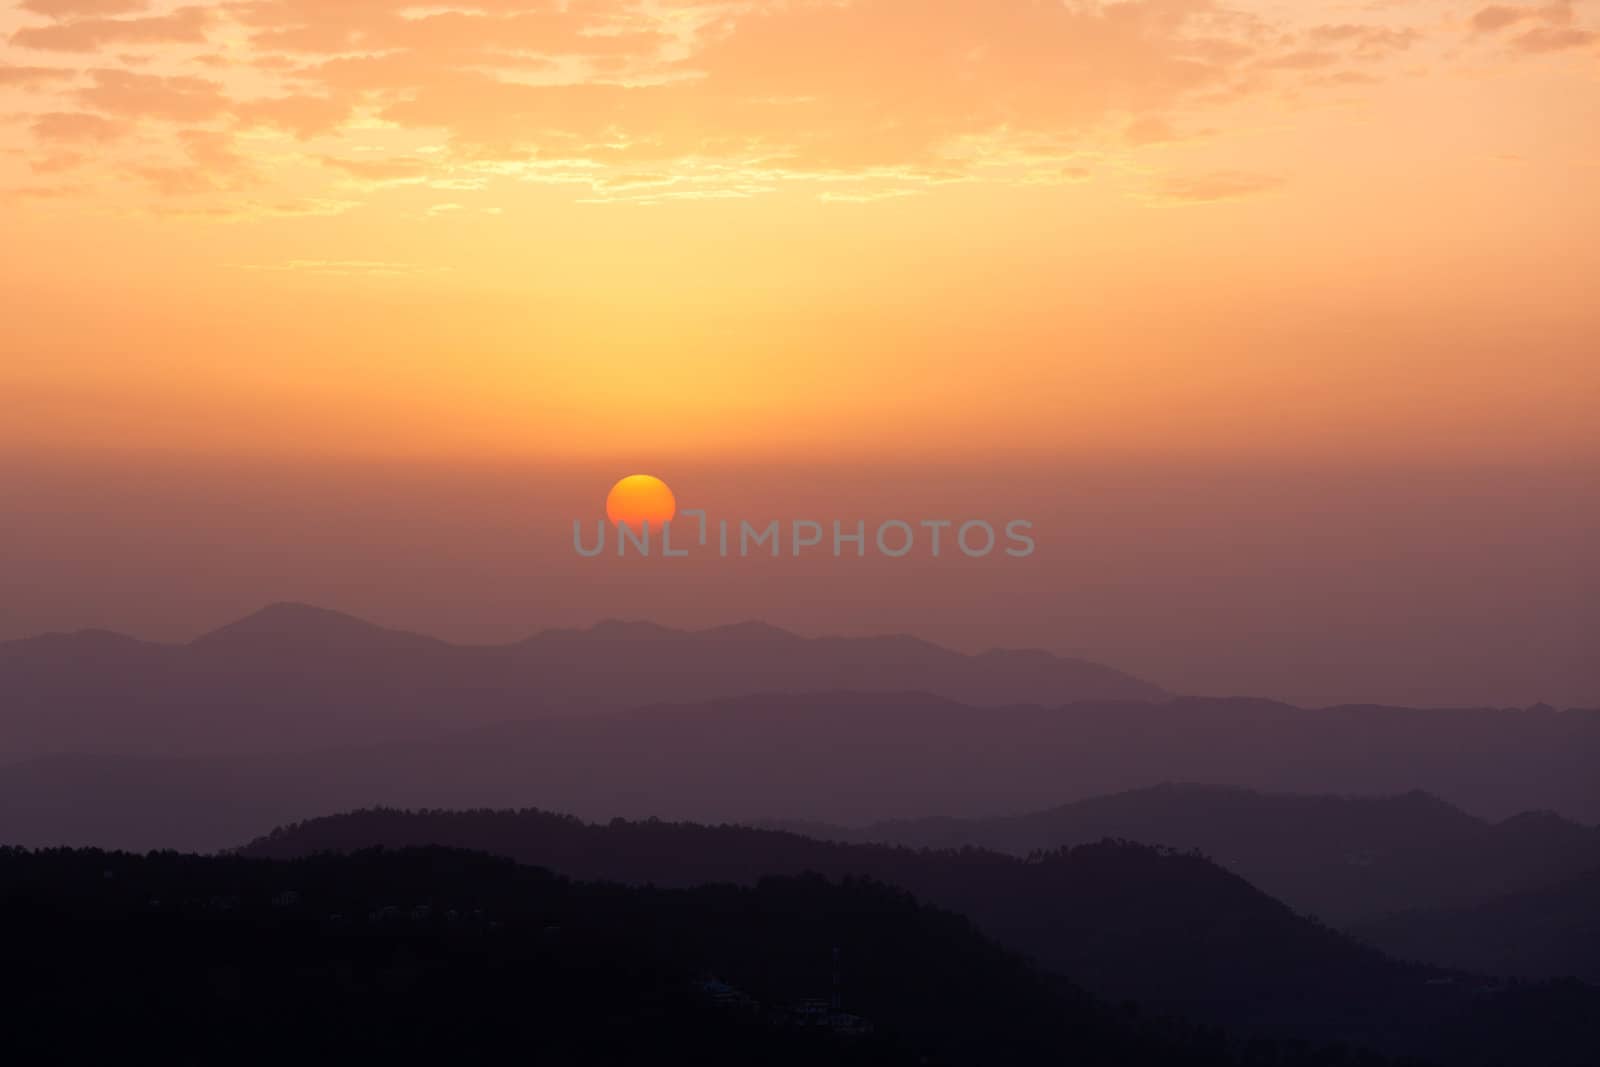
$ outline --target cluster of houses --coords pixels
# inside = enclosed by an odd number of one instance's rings
[[[764,1015],[776,1023],[826,1030],[842,1036],[861,1036],[872,1032],[872,1026],[865,1018],[841,1011],[838,994],[831,998],[809,998],[771,1009],[765,1008],[758,1000],[715,976],[706,976],[695,985],[697,992],[714,1005],[725,1010]]]

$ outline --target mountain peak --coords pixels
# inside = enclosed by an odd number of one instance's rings
[[[608,618],[595,623],[587,632],[591,636],[612,639],[658,639],[682,636],[682,632],[650,621]]]
[[[431,638],[389,629],[359,618],[333,610],[297,602],[279,602],[267,606],[241,619],[200,636],[191,645],[199,647],[214,647],[230,645],[261,645],[282,646],[372,644],[432,645],[438,642]]]
[[[103,657],[108,655],[135,654],[161,646],[118,632],[101,628],[91,628],[69,632],[54,632],[12,641],[0,642],[0,647],[15,655],[39,654],[76,656],[85,655]]]
[[[698,636],[728,640],[754,641],[765,640],[797,640],[798,635],[760,620],[748,620],[714,627],[698,632]]]

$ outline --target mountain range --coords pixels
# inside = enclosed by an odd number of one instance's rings
[[[0,848],[0,933],[8,949],[0,987],[11,1020],[6,1049],[15,1062],[71,1064],[151,1059],[173,1064],[379,1063],[428,1065],[522,1060],[544,1064],[698,1063],[713,1067],[816,1064],[988,1067],[1048,1063],[1244,1067],[1244,1060],[1210,1032],[1118,1010],[993,945],[958,916],[919,904],[897,889],[863,883],[831,884],[819,878],[767,879],[752,887],[711,886],[689,891],[578,883],[490,856],[439,849],[375,852],[283,862],[161,853],[142,857],[88,850],[30,853]],[[1286,1045],[1269,1050],[1283,1067],[1321,1064],[1310,1052]]]
[[[16,759],[68,751],[144,755],[260,754],[409,739],[508,721],[626,709],[652,703],[705,701],[761,692],[852,690],[862,692],[923,691],[976,706],[1066,703],[1083,700],[1161,700],[1162,689],[1105,666],[1034,650],[995,650],[971,656],[907,636],[806,638],[754,621],[688,633],[641,622],[604,622],[588,630],[549,630],[510,645],[466,646],[381,627],[334,611],[280,603],[182,645],[156,644],[105,631],[50,635],[0,644],[0,758]]]
[[[912,638],[803,638],[757,623],[686,633],[641,623],[610,623],[584,631],[550,631],[509,646],[457,646],[314,608],[279,604],[185,645],[157,645],[98,631],[0,644],[0,836],[23,842],[214,848],[267,825],[376,802],[408,806],[539,806],[594,817],[621,815],[727,820],[775,817],[853,823],[931,815],[1002,815],[1177,779],[1292,792],[1393,793],[1424,789],[1476,815],[1498,818],[1544,808],[1590,822],[1600,818],[1600,711],[1533,709],[1300,708],[1255,698],[1177,698],[1112,669],[1036,651],[955,652]],[[142,827],[139,836],[114,832],[119,823]]]
[[[1385,794],[1424,789],[1479,816],[1501,817],[1546,808],[1576,819],[1600,819],[1600,714],[1589,712],[1348,708],[1305,710],[1266,701],[1178,698],[1163,702],[1083,702],[1061,706],[974,707],[926,694],[819,692],[764,695],[521,721],[412,738],[287,752],[170,757],[74,752],[0,765],[0,840],[25,845],[91,844],[107,847],[215,850],[281,823],[368,805],[433,808],[538,807],[594,818],[653,816],[715,822],[779,818],[851,824],[945,813],[967,817],[1025,812],[1174,779],[1236,785],[1267,791]],[[326,714],[380,718],[388,704],[364,692]],[[150,710],[136,699],[123,711],[131,727]],[[266,730],[272,717],[252,711]]]
[[[40,1011],[81,1010],[130,1030],[198,1003],[246,1029],[295,1010],[327,1012],[300,1040],[355,1041],[378,1027],[403,1036],[390,1058],[437,1047],[413,1024],[431,1002],[471,1016],[503,984],[548,997],[544,1051],[558,1060],[589,1032],[617,1030],[634,1061],[664,1036],[706,1044],[708,1062],[1371,1064],[1382,1055],[1471,1067],[1518,1063],[1587,1067],[1599,1033],[1600,933],[1600,710],[1293,706],[1260,699],[1178,697],[1107,667],[1037,651],[954,652],[910,637],[805,638],[756,622],[692,632],[623,621],[545,633],[505,646],[460,646],[302,605],[276,605],[180,646],[95,631],[0,644],[0,842],[52,851],[0,850],[0,918],[37,981],[59,986]],[[837,1032],[787,1008],[828,970],[817,948],[842,928],[869,1014]],[[119,959],[166,959],[171,990],[148,988]],[[211,857],[56,850],[61,845],[235,853]],[[15,980],[8,1004],[28,1001],[33,978]]]
[[[1571,976],[1600,987],[1600,870],[1598,866],[1551,883],[1479,901],[1432,909],[1416,909],[1373,918],[1348,927],[1356,936],[1400,958],[1429,960],[1443,965],[1496,974],[1535,979],[1558,975]]]
[[[1439,1056],[1441,1038],[1475,1015],[1480,1023],[1516,1008],[1519,992],[1469,974],[1400,962],[1301,915],[1201,856],[1109,841],[1020,858],[979,849],[927,850],[823,842],[780,831],[619,820],[601,826],[536,811],[407,812],[372,809],[281,828],[239,850],[248,858],[279,860],[435,845],[497,854],[579,879],[682,888],[711,884],[754,885],[766,876],[816,873],[836,882],[862,878],[903,888],[925,902],[965,915],[990,937],[1104,998],[1232,1029],[1241,1035],[1327,1044],[1349,1042],[1398,1055]],[[1561,1028],[1582,1027],[1589,1010],[1600,1010],[1600,992],[1579,987],[1538,1001],[1553,1010]]]
[[[1269,793],[1232,787],[1167,784],[1092,798],[1028,814],[980,819],[930,818],[879,822],[862,828],[776,821],[767,824],[827,840],[897,844],[915,848],[980,847],[1018,855],[1115,838],[1201,852],[1300,911],[1343,926],[1402,911],[1461,908],[1561,882],[1600,868],[1600,827],[1585,826],[1548,812],[1528,812],[1497,822],[1477,818],[1421,790],[1386,797]]]

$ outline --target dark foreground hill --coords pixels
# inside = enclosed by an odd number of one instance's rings
[[[1210,699],[979,708],[923,694],[833,693],[760,696],[505,724],[415,740],[288,754],[156,759],[75,753],[0,767],[0,842],[205,850],[228,847],[266,827],[334,811],[378,805],[433,808],[538,807],[596,818],[652,816],[718,822],[773,816],[846,823],[944,813],[968,816],[1027,811],[1159,781],[1205,781],[1277,791],[1389,794],[1421,788],[1478,813],[1501,815],[1541,808],[1600,817],[1600,714],[1585,712],[1347,708],[1309,710],[1263,701]]]
[[[1023,815],[973,819],[933,818],[880,822],[863,828],[795,823],[772,824],[829,840],[899,844],[919,848],[981,847],[1018,855],[1113,837],[1203,853],[1294,908],[1342,925],[1404,910],[1459,908],[1558,883],[1600,866],[1600,828],[1580,825],[1550,813],[1528,813],[1495,823],[1474,817],[1420,790],[1391,796],[1272,794],[1230,787],[1171,784],[1085,800]]]
[[[1590,1009],[1600,1012],[1600,995],[1591,989],[1518,991],[1519,1001],[1495,983],[1395,961],[1294,912],[1203,858],[1110,842],[1021,859],[975,849],[935,852],[827,843],[791,834],[743,828],[618,821],[602,827],[539,812],[423,812],[367,811],[287,827],[244,848],[244,855],[283,858],[328,852],[435,844],[489,851],[580,878],[679,887],[721,882],[753,884],[763,876],[816,872],[832,878],[865,877],[906,889],[927,902],[967,915],[988,935],[1102,996],[1268,1038],[1325,1044],[1348,1042],[1399,1054],[1448,1056],[1451,1062],[1480,1063],[1454,1045],[1469,1026],[1486,1030],[1470,1043],[1480,1050],[1513,1048],[1527,1016],[1543,1013],[1543,1033],[1579,1048]]]
[[[255,754],[376,743],[547,715],[616,711],[658,702],[693,702],[759,692],[852,690],[865,692],[919,690],[978,706],[1094,700],[1158,700],[1167,696],[1159,688],[1102,665],[1031,650],[997,650],[971,656],[907,636],[809,639],[755,622],[688,633],[644,623],[608,622],[587,630],[551,630],[506,646],[464,646],[384,628],[343,614],[302,605],[281,603],[183,645],[163,645],[97,631],[0,643],[0,760],[71,751],[141,755]]]
[[[1289,1046],[1229,1045],[1221,1035],[1112,1009],[985,941],[963,920],[880,885],[769,878],[750,888],[648,889],[578,883],[485,855],[442,850],[376,852],[284,862],[161,854],[0,850],[0,933],[7,947],[0,985],[7,1011],[6,1054],[17,1063],[159,1062],[163,1063],[696,1064],[1072,1065],[1076,1067],[1379,1064],[1375,1057]]]

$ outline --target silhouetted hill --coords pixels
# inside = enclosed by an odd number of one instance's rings
[[[952,1064],[1226,1064],[1240,1062],[1218,1035],[1117,1012],[986,942],[965,921],[882,886],[799,878],[685,891],[582,884],[479,854],[438,850],[374,852],[287,862],[185,856],[0,850],[0,932],[8,949],[0,983],[9,1020],[5,1051],[18,1062],[307,1063],[455,1063]],[[1273,1062],[1313,1062],[1285,1047]]]
[[[350,617],[296,605],[276,605],[182,646],[154,644],[102,633],[56,635],[0,644],[0,758],[15,760],[43,753],[160,754],[286,751],[360,741],[422,737],[438,731],[458,697],[480,679],[492,683],[494,677],[458,657],[452,647],[432,639],[382,629]],[[506,702],[492,689],[482,702],[500,708],[493,720],[508,717],[520,703]]]
[[[365,652],[414,653],[438,649],[446,643],[434,638],[386,628],[343,613],[304,604],[278,603],[267,607],[245,618],[223,626],[196,639],[188,647],[210,653],[232,650],[271,660],[283,655],[308,656],[351,655]]]
[[[1421,791],[1382,797],[1276,794],[1219,786],[1170,784],[1085,800],[1025,815],[978,819],[934,818],[883,822],[859,828],[797,823],[776,825],[826,839],[939,848],[977,846],[1017,854],[1114,837],[1202,852],[1299,910],[1342,924],[1406,909],[1457,906],[1551,883],[1600,865],[1600,829],[1582,826],[1554,815],[1533,813],[1490,824]]]
[[[1351,929],[1361,937],[1400,958],[1419,959],[1491,974],[1533,979],[1575,977],[1600,986],[1600,871],[1598,867],[1555,884],[1462,907],[1400,913],[1357,924]]]
[[[966,921],[883,885],[810,876],[680,890],[580,883],[476,853],[418,848],[281,861],[158,854],[0,850],[0,930],[8,949],[0,984],[11,1019],[5,1049],[22,1062],[307,1063],[458,1063],[513,1059],[539,1063],[869,1064],[982,1065],[1340,1065],[1378,1067],[1384,1060],[1349,1049],[1229,1040],[1221,1033],[1110,1006],[985,941]]]
[[[937,810],[971,817],[1026,811],[1164,780],[1209,780],[1275,791],[1389,793],[1420,788],[1486,813],[1545,808],[1578,813],[1600,808],[1600,717],[1587,713],[1393,709],[1299,709],[1263,701],[1180,699],[1162,703],[1081,703],[1059,707],[976,708],[923,694],[823,693],[759,696],[499,725],[419,739],[295,753],[203,758],[130,758],[78,753],[0,766],[0,840],[23,845],[92,844],[106,847],[212,849],[228,846],[266,827],[333,811],[372,806],[451,808],[536,806],[596,818],[653,816],[715,822],[775,816],[844,823],[922,816]],[[272,724],[266,712],[251,712],[264,731]],[[329,708],[326,716],[352,718],[349,709]],[[390,657],[402,666],[417,657]]]
[[[764,875],[816,872],[831,878],[864,877],[905,888],[922,899],[968,916],[989,935],[1103,996],[1275,1038],[1355,1042],[1406,1054],[1431,1048],[1430,1026],[1455,1018],[1487,990],[1465,978],[1396,962],[1294,912],[1205,859],[1111,841],[1022,859],[974,849],[935,852],[821,842],[786,833],[745,828],[616,821],[601,827],[539,812],[431,812],[364,811],[283,828],[243,849],[248,856],[285,858],[319,853],[436,844],[490,851],[576,877],[665,886],[755,882]]]
[[[662,701],[691,702],[758,692],[923,690],[979,706],[1103,699],[1154,700],[1166,697],[1159,688],[1104,666],[1040,652],[964,654],[911,638],[804,638],[757,622],[685,633],[646,623],[604,622],[589,630],[553,630],[510,645],[462,646],[380,627],[339,613],[302,605],[279,603],[182,646],[152,644],[97,631],[0,643],[0,760],[74,751],[145,755],[256,754],[415,738],[442,731],[565,713],[616,711]]]

